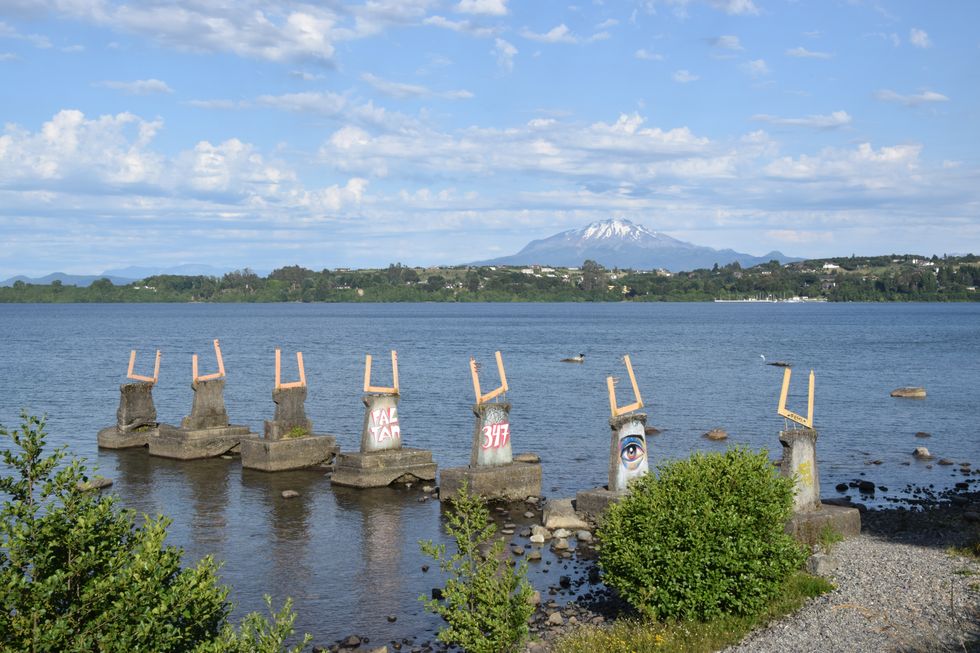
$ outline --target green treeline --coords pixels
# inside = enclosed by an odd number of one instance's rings
[[[835,301],[980,301],[980,257],[972,255],[931,259],[909,255],[811,260],[782,265],[775,261],[743,270],[737,263],[680,273],[608,269],[592,261],[585,261],[581,268],[519,267],[506,266],[414,268],[393,264],[384,269],[314,271],[300,266],[286,266],[262,277],[247,269],[227,273],[223,277],[157,275],[120,287],[103,278],[84,288],[54,282],[45,286],[18,281],[11,287],[0,288],[0,303],[175,302],[419,302],[709,301],[716,299],[788,299],[794,297]]]

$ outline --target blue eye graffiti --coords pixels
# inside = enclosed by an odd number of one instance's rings
[[[631,472],[638,470],[645,460],[646,456],[645,445],[643,438],[635,435],[629,435],[620,439],[620,456],[622,465],[626,470]]]

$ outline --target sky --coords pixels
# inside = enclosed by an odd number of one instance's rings
[[[973,0],[579,0],[392,0],[292,2],[253,0],[0,0],[0,274],[94,273],[127,266],[171,266],[187,263],[262,270],[296,264],[311,268],[450,265],[515,253],[531,240],[607,218],[623,218],[692,243],[761,255],[775,249],[793,256],[980,253],[980,3]]]

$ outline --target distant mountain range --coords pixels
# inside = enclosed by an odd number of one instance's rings
[[[662,269],[681,271],[712,267],[716,262],[720,267],[736,261],[744,268],[776,260],[782,264],[805,259],[787,256],[776,250],[762,256],[754,256],[729,249],[719,250],[682,241],[621,218],[592,223],[584,228],[565,231],[544,239],[532,241],[516,254],[474,263],[478,265],[550,265],[560,267],[577,267],[589,258],[608,268],[615,267],[645,270]]]
[[[0,287],[8,287],[19,281],[30,284],[47,285],[59,279],[63,285],[72,285],[80,287],[87,287],[96,280],[107,277],[114,285],[125,285],[144,278],[156,275],[168,275],[189,276],[202,275],[219,277],[230,271],[229,269],[199,264],[184,264],[171,267],[140,267],[132,266],[124,268],[106,270],[100,275],[73,275],[57,272],[40,277],[32,278],[20,275],[9,278],[0,282]]]

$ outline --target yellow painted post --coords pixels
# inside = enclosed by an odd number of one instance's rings
[[[134,374],[134,369],[136,357],[136,350],[131,350],[131,352],[127,374],[127,378],[135,380],[147,382],[152,384],[156,384],[158,380],[159,374],[161,355],[161,351],[157,349],[154,366],[154,373],[152,377]]]
[[[611,413],[614,418],[639,409],[643,407],[643,403],[629,355],[625,355],[623,359],[626,366],[631,383],[635,399],[633,403],[620,407],[617,400],[615,390],[616,380],[611,376],[607,377],[607,387],[609,395]]]
[[[509,389],[507,382],[506,375],[501,352],[496,350],[495,354],[500,382],[500,386],[488,393],[482,394],[478,376],[478,365],[474,358],[470,358],[470,367],[476,401],[478,405],[486,403],[502,394],[506,393]]]
[[[783,380],[777,412],[780,415],[807,428],[813,428],[814,390],[815,383],[813,370],[811,370],[809,378],[808,399],[808,416],[804,417],[789,410],[786,407],[789,386],[791,377],[791,367],[785,367]]]
[[[218,367],[218,372],[203,376],[198,376],[198,357],[196,353],[192,357],[192,379],[194,383],[221,378],[225,377],[225,369],[218,339],[214,339],[213,344]]]
[[[367,354],[365,360],[364,389],[364,393],[375,393],[400,395],[397,360],[397,352],[392,349],[391,356],[393,385],[389,387],[379,386],[372,386],[371,381],[372,356]]]

